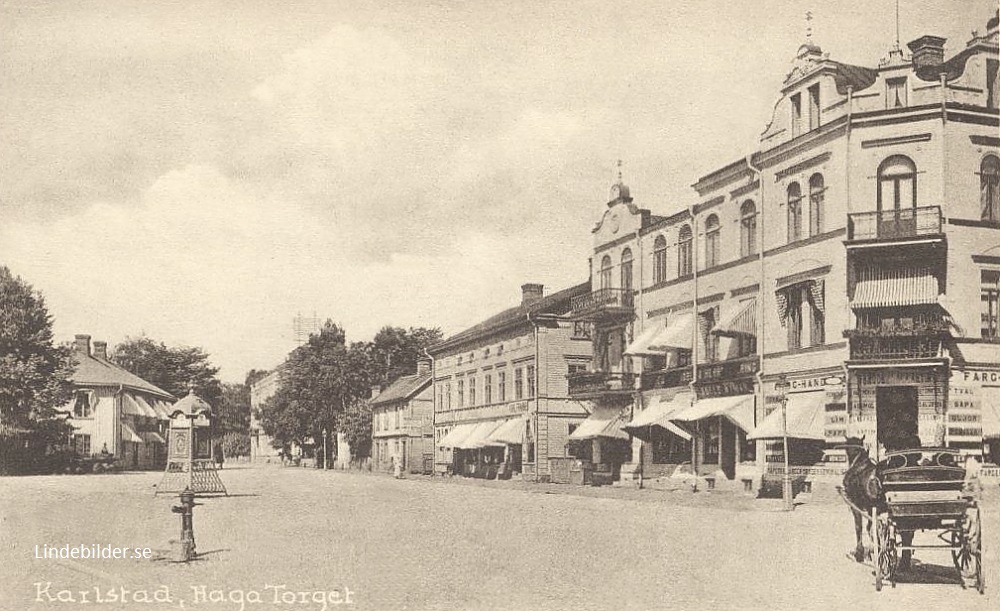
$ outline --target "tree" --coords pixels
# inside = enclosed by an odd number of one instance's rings
[[[352,404],[342,413],[338,422],[338,432],[344,433],[344,437],[350,447],[352,455],[355,460],[362,459],[371,456],[372,438],[372,413],[369,401],[361,400]]]
[[[214,428],[214,437],[221,441],[226,456],[244,456],[249,455],[250,441],[249,431],[250,425],[250,395],[249,388],[244,384],[235,384],[227,383],[222,385],[222,394],[221,399],[215,411]]]
[[[111,356],[113,361],[127,370],[179,398],[187,395],[189,388],[193,386],[193,391],[216,410],[220,405],[222,394],[222,386],[217,377],[218,369],[210,364],[208,354],[200,347],[169,347],[148,337],[128,338],[116,346]]]
[[[72,385],[70,381],[74,366],[69,348],[53,346],[52,322],[42,296],[20,278],[14,276],[6,266],[0,266],[0,421],[11,427],[35,430],[56,415],[56,408],[68,403],[72,394]]]
[[[422,327],[405,329],[400,327],[384,326],[374,337],[370,347],[376,381],[379,385],[389,385],[401,376],[411,374],[415,371],[418,360],[426,358],[425,349],[442,340],[442,334],[439,328],[430,329]]]
[[[37,471],[44,467],[45,453],[50,446],[64,441],[71,430],[69,425],[57,418],[57,409],[69,403],[73,390],[70,380],[74,367],[70,349],[53,345],[52,322],[42,296],[5,266],[0,266],[0,473]]]

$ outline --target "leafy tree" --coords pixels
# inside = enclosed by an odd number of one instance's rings
[[[226,383],[222,387],[222,395],[219,403],[215,410],[214,431],[215,438],[221,441],[226,456],[242,456],[249,455],[250,441],[249,433],[250,419],[250,393],[247,385]],[[245,438],[245,442],[240,441]]]
[[[244,383],[248,390],[253,384],[267,376],[270,372],[267,370],[252,369],[246,374]]]
[[[210,364],[208,355],[201,347],[169,347],[148,337],[128,338],[114,348],[111,359],[120,366],[179,398],[187,395],[189,388],[193,386],[193,391],[216,410],[220,405],[222,394],[222,385],[217,377],[218,369]]]
[[[375,382],[384,386],[390,384],[403,375],[409,375],[415,371],[418,360],[425,358],[425,349],[442,340],[441,330],[437,328],[411,327],[407,329],[399,327],[385,326],[374,336],[370,349],[375,375]]]
[[[370,403],[366,401],[357,401],[352,404],[342,413],[338,422],[338,431],[343,433],[347,442],[350,446],[352,455],[355,460],[371,456],[372,438],[372,413]]]
[[[66,347],[53,346],[52,321],[41,295],[19,277],[14,276],[6,266],[0,266],[0,422],[12,428],[35,430],[52,428],[48,423],[56,414],[56,409],[68,403],[72,395],[72,385],[69,380],[74,368],[70,350]]]

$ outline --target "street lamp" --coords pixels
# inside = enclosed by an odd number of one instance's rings
[[[786,511],[792,511],[794,508],[789,460],[789,452],[787,422],[787,413],[788,391],[790,385],[784,375],[775,384],[775,389],[781,393],[783,456],[782,495]]]

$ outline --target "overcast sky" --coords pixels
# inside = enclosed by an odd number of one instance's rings
[[[805,11],[813,11],[814,40],[835,59],[874,67],[895,40],[894,0],[613,1],[337,2],[326,0],[0,1],[0,261],[45,294],[59,340],[84,332],[113,343],[141,333],[170,344],[203,346],[228,381],[241,381],[248,368],[273,368],[292,347],[292,319],[298,312],[332,319],[347,328],[349,340],[368,340],[383,325],[440,327],[449,335],[519,301],[521,283],[541,282],[548,293],[586,280],[592,228],[603,208],[619,157],[637,204],[667,214],[694,202],[693,181],[753,150],[805,31]],[[948,56],[963,48],[973,29],[984,30],[995,0],[900,0],[902,43],[927,33],[948,37]]]

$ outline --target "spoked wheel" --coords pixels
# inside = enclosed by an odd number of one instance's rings
[[[896,531],[894,523],[887,515],[880,515],[873,508],[874,544],[874,551],[875,585],[876,591],[881,591],[884,582],[893,582],[896,569],[899,559],[899,552],[896,540]]]
[[[980,514],[978,506],[973,504],[968,508],[960,529],[952,530],[952,543],[954,547],[952,551],[953,562],[960,573],[964,585],[968,582],[973,582],[978,592],[983,595],[985,587],[982,565],[982,543]]]

